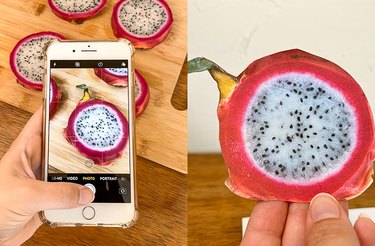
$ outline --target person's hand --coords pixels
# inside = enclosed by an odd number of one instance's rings
[[[348,205],[347,201],[343,201],[337,202],[330,194],[321,193],[314,197],[310,204],[302,203],[290,203],[279,201],[258,202],[252,213],[243,239],[241,245],[256,245],[269,246],[290,245],[297,246],[301,245],[322,246],[329,246],[333,245],[346,246],[357,246],[355,245],[367,246],[374,245],[375,239],[375,223],[370,219],[365,216],[360,216],[353,227],[350,222],[348,216]]]
[[[20,134],[0,161],[0,245],[19,245],[31,237],[37,229],[42,223],[38,215],[38,211],[53,209],[65,209],[78,207],[89,203],[95,198],[90,189],[77,184],[61,182],[49,183],[43,181],[39,181],[41,168],[42,128],[42,111],[40,108],[30,119]]]

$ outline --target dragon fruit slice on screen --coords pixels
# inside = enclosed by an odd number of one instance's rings
[[[338,199],[349,199],[359,195],[372,183],[372,162],[375,158],[374,124],[370,108],[364,93],[356,81],[339,66],[325,59],[297,49],[280,52],[261,58],[253,62],[238,76],[232,76],[210,60],[203,58],[197,58],[189,61],[189,72],[197,72],[208,70],[217,83],[220,93],[220,99],[218,107],[218,115],[220,126],[220,141],[223,157],[228,167],[229,175],[226,185],[235,193],[243,197],[262,200],[279,200],[299,202],[309,202],[317,193],[324,192],[330,193]]]
[[[128,122],[121,111],[114,105],[108,102],[95,98],[91,98],[87,86],[83,84],[76,87],[84,90],[84,94],[81,100],[75,109],[70,115],[67,126],[64,130],[64,135],[68,142],[74,146],[80,154],[92,160],[96,165],[106,166],[114,162],[114,161],[122,156],[128,141]]]
[[[140,73],[136,70],[134,71],[135,79],[135,109],[136,117],[143,113],[147,106],[149,101],[150,95],[150,91],[148,85],[146,81]],[[94,71],[97,76],[105,82],[110,85],[117,86],[128,86],[128,70],[124,68],[95,68]]]

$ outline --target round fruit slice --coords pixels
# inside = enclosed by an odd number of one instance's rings
[[[12,51],[10,55],[10,66],[17,79],[19,83],[28,88],[38,90],[42,90],[43,86],[42,82],[43,80],[44,59],[43,54],[43,50],[47,43],[55,39],[65,39],[62,35],[52,32],[40,32],[25,37],[18,42]]]
[[[112,17],[112,28],[115,36],[119,38],[124,38],[130,40],[136,48],[151,48],[162,42],[166,37],[171,29],[173,20],[172,13],[167,3],[163,0],[121,0],[114,6]]]
[[[218,83],[221,97],[218,109],[220,124],[220,142],[223,155],[229,171],[229,177],[226,183],[231,190],[240,196],[261,200],[310,201],[317,193],[324,192],[330,193],[338,199],[349,199],[362,193],[372,182],[372,161],[375,157],[374,124],[367,99],[357,82],[344,70],[332,62],[300,50],[289,50],[262,58],[252,63],[237,77],[230,75],[206,58],[197,58],[189,63],[189,72],[208,70]]]
[[[55,15],[64,20],[72,22],[80,23],[87,19],[94,17],[96,15],[105,7],[107,0],[93,0],[89,1],[79,0],[48,0],[48,4]]]
[[[135,79],[135,104],[136,116],[139,116],[144,111],[148,104],[150,96],[150,91],[148,85],[146,81],[140,73],[136,70],[134,71]],[[128,86],[128,70],[123,68],[95,68],[94,71],[97,76],[110,85],[117,86]]]
[[[108,165],[110,164],[123,155],[128,139],[128,123],[126,119],[119,109],[114,105],[105,101],[97,99],[91,99],[88,89],[86,85],[79,85],[78,88],[84,89],[84,95],[74,111],[70,115],[67,126],[64,130],[64,135],[68,142],[72,144],[81,154],[90,159],[97,165]]]

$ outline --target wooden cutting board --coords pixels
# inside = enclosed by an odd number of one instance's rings
[[[144,113],[136,121],[137,151],[138,155],[181,172],[187,173],[187,112],[176,110],[171,104],[171,98],[187,52],[187,0],[168,0],[174,17],[174,21],[171,32],[164,42],[150,50],[137,50],[135,57],[135,68],[145,77],[150,87],[150,102]],[[1,1],[0,6],[1,11],[0,22],[0,100],[30,112],[36,111],[41,105],[42,93],[24,88],[18,84],[9,67],[9,54],[18,40],[32,33],[44,31],[55,31],[69,39],[80,40],[115,39],[110,23],[113,6],[117,1],[109,0],[104,10],[97,16],[80,24],[69,23],[56,17],[51,11],[46,0],[26,0],[22,1]]]

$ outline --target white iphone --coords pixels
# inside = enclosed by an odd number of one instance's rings
[[[135,167],[134,108],[134,70],[132,62],[134,49],[130,42],[121,39],[117,41],[52,41],[45,50],[46,64],[44,90],[44,110],[43,179],[48,182],[71,182],[85,185],[95,193],[95,199],[90,205],[73,209],[63,210],[50,210],[41,212],[42,219],[51,226],[80,226],[84,225],[128,227],[135,223],[138,214],[136,199]]]

